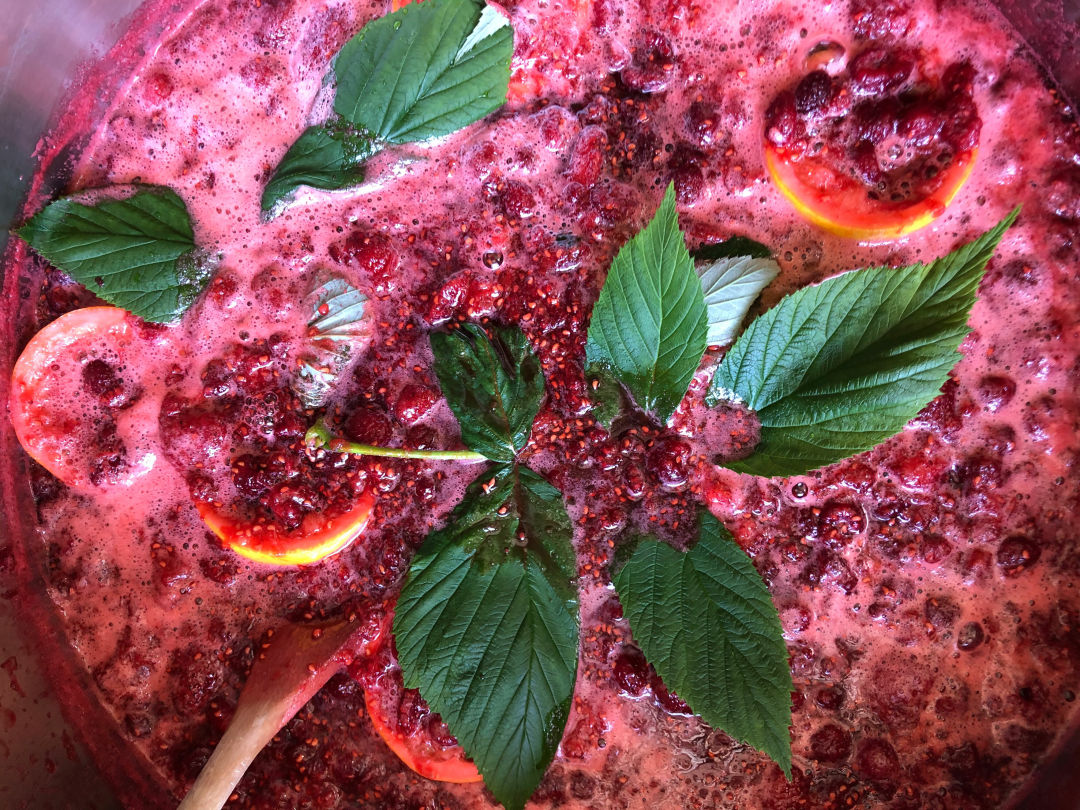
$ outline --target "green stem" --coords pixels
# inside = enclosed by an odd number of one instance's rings
[[[320,418],[305,434],[305,442],[308,446],[316,449],[323,448],[331,452],[395,458],[460,461],[466,463],[476,463],[488,460],[484,455],[472,451],[430,450],[399,448],[388,448],[356,443],[333,436]]]

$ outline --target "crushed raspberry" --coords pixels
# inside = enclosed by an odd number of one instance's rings
[[[851,733],[834,724],[827,724],[811,735],[810,740],[811,755],[816,759],[823,762],[837,762],[847,759],[851,751],[852,746]]]
[[[386,444],[390,439],[393,429],[387,414],[373,407],[364,405],[357,405],[349,414],[342,426],[345,436],[354,442],[379,446]]]
[[[901,37],[909,30],[913,20],[910,0],[853,0],[851,7],[851,18],[856,37],[874,40]]]
[[[655,93],[665,90],[672,78],[676,65],[676,55],[670,40],[663,34],[655,30],[647,30],[641,35],[638,43],[633,52],[632,64],[621,72],[623,82],[630,88],[645,93]]]
[[[390,238],[382,233],[370,233],[360,230],[353,230],[344,241],[331,245],[329,251],[331,258],[336,262],[359,269],[366,277],[376,293],[392,293],[397,287],[397,270],[400,260],[398,252]]]
[[[620,689],[628,695],[635,697],[642,695],[649,686],[649,677],[650,667],[640,650],[636,647],[626,646],[616,656],[613,666],[614,678]]]
[[[870,199],[890,204],[902,204],[929,196],[939,186],[943,170],[958,156],[977,147],[981,123],[972,98],[974,74],[967,62],[950,64],[937,82],[913,86],[918,64],[915,55],[893,45],[872,45],[853,55],[842,75],[834,77],[822,69],[812,71],[799,80],[793,90],[782,91],[766,109],[765,136],[789,161],[814,160],[838,177],[837,184],[863,185]]]
[[[869,779],[879,781],[896,779],[900,772],[900,764],[899,759],[892,745],[885,740],[878,738],[872,738],[863,741],[858,748],[855,759],[855,767],[857,771]]]
[[[173,82],[165,72],[156,72],[149,77],[146,81],[144,90],[144,94],[148,101],[154,104],[160,104],[168,100],[172,93],[174,88]]]
[[[585,187],[589,187],[595,184],[599,179],[604,166],[604,156],[608,143],[607,135],[601,127],[593,125],[582,129],[573,147],[570,157],[566,173],[569,178]]]
[[[508,181],[500,187],[498,194],[498,201],[504,213],[512,220],[519,220],[526,219],[532,216],[536,208],[535,196],[528,186],[518,181]]]
[[[399,422],[406,426],[414,425],[423,419],[432,409],[440,399],[440,393],[429,387],[413,384],[408,384],[402,389],[397,398],[394,407],[394,415]]]
[[[1024,536],[1014,535],[1002,541],[997,550],[997,565],[1006,573],[1013,574],[1026,570],[1035,564],[1039,559],[1041,552],[1039,547],[1033,539]]]
[[[978,622],[968,622],[957,632],[956,643],[958,649],[968,652],[977,649],[983,642],[985,635],[982,625]]]
[[[1008,377],[1000,375],[986,375],[979,382],[977,392],[980,400],[986,410],[992,412],[996,411],[1009,404],[1016,392],[1016,386],[1015,381]]]
[[[689,464],[691,449],[689,443],[681,439],[670,437],[663,438],[649,451],[646,461],[646,468],[664,488],[675,490],[680,489],[687,483],[689,472]]]

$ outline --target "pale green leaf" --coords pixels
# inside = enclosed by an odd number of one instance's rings
[[[750,307],[761,292],[779,274],[779,267],[773,259],[741,256],[730,258],[720,258],[698,267],[697,271],[701,280],[706,305],[708,326],[707,343],[711,346],[723,346],[733,341]]]

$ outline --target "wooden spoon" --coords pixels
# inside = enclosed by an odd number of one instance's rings
[[[227,730],[177,810],[219,810],[226,802],[254,759],[286,723],[344,666],[355,657],[349,642],[365,623],[341,621],[327,626],[288,624],[274,633],[268,646],[255,663],[241,694],[233,717]]]

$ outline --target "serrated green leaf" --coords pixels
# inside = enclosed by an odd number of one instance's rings
[[[212,273],[210,265],[197,252],[189,214],[182,199],[170,188],[145,186],[124,199],[107,199],[88,206],[67,197],[52,202],[16,231],[36,252],[101,298],[150,322],[169,322],[178,319],[201,293]]]
[[[395,608],[393,628],[405,686],[418,689],[431,708],[439,713],[481,773],[488,788],[508,810],[520,810],[539,783],[554,756],[566,724],[576,676],[579,630],[578,603],[573,581],[576,569],[571,539],[572,527],[559,491],[527,469],[508,465],[483,474],[471,487],[446,528],[430,535],[415,556]]]
[[[761,425],[761,440],[750,457],[727,465],[737,471],[768,476],[801,474],[872,448],[899,431],[937,395],[960,356],[957,348],[968,331],[967,319],[986,266],[1003,234],[1016,218],[1018,209],[989,232],[928,265],[919,264],[897,269],[882,267],[848,272],[791,294],[750,324],[722,361],[711,384],[707,401],[712,405],[723,399],[742,401],[756,413]]]
[[[761,292],[779,273],[779,266],[772,258],[756,258],[745,255],[731,258],[720,258],[699,267],[697,271],[701,280],[706,305],[708,326],[707,345],[725,345],[733,341],[751,305]]]
[[[334,101],[335,115],[324,125],[309,127],[287,152],[262,194],[262,211],[269,217],[288,204],[299,186],[330,190],[343,189],[363,181],[363,163],[387,145],[415,142],[450,134],[497,110],[506,100],[514,36],[507,17],[479,0],[424,0],[370,22],[339,51],[333,64],[337,84]]]
[[[702,246],[690,253],[695,261],[715,261],[721,259],[747,256],[753,258],[763,259],[772,258],[772,251],[762,243],[744,236],[733,236],[721,242]]]
[[[790,735],[792,682],[780,620],[767,588],[751,562],[724,527],[704,509],[699,518],[700,538],[690,552],[682,553],[653,538],[642,538],[631,556],[613,579],[634,639],[667,686],[708,723],[770,755],[790,778],[791,760]]]
[[[325,190],[336,190],[360,183],[364,178],[363,163],[382,148],[373,138],[358,128],[348,126],[336,119],[329,123],[308,128],[285,154],[263,192],[261,206],[264,214],[270,216],[289,202],[298,188],[305,186]]]
[[[425,140],[454,132],[498,109],[506,100],[514,36],[507,17],[478,0],[427,0],[411,4],[368,24],[341,49],[334,66],[338,84],[333,108],[346,120],[365,128],[381,141],[396,144]]]
[[[539,361],[522,332],[515,327],[492,327],[490,338],[481,326],[464,323],[460,328],[448,333],[433,333],[430,338],[435,360],[434,368],[444,395],[460,424],[462,439],[467,447],[495,461],[510,462],[527,442],[544,394],[544,378]]]
[[[682,399],[706,349],[706,309],[702,289],[679,228],[673,185],[669,185],[658,211],[647,227],[625,244],[616,256],[592,313],[587,336],[586,357],[590,374],[603,367],[623,383],[639,405],[665,422]]]

